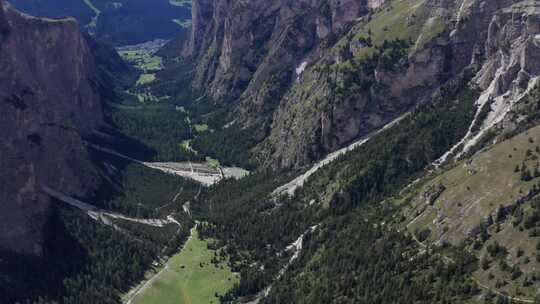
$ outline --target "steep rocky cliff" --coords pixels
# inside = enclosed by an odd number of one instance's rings
[[[195,87],[208,89],[209,95],[215,99],[231,99],[237,102],[238,124],[245,128],[255,128],[255,139],[261,143],[253,150],[257,162],[266,166],[288,167],[306,164],[378,128],[409,109],[431,93],[442,82],[449,65],[448,42],[438,38],[445,32],[450,13],[448,8],[432,1],[397,1],[381,8],[385,1],[303,1],[291,3],[287,1],[258,1],[229,3],[225,1],[195,1],[193,8],[193,32],[186,54],[194,56],[198,63],[197,76],[194,82]],[[400,38],[399,44],[386,43]]]
[[[81,138],[90,133],[101,121],[101,102],[96,90],[96,83],[92,80],[93,64],[87,44],[78,29],[77,23],[73,19],[57,20],[38,19],[21,13],[0,1],[0,30],[2,34],[0,42],[0,104],[2,108],[0,116],[0,177],[1,181],[0,198],[2,209],[0,216],[0,249],[36,255],[41,255],[50,200],[41,190],[46,185],[80,197],[97,186],[98,179],[87,157],[87,153]]]
[[[469,2],[464,1],[457,12],[458,20],[456,27],[451,33],[450,38],[455,48],[455,52],[467,52],[472,55],[468,57],[461,55],[457,57],[467,59],[472,57],[471,61],[481,67],[472,82],[483,92],[476,102],[478,109],[476,119],[468,133],[463,140],[444,156],[439,162],[447,160],[450,156],[459,157],[468,153],[476,146],[492,131],[496,133],[502,129],[512,128],[512,124],[503,124],[504,120],[508,118],[511,111],[535,85],[540,75],[539,55],[540,47],[540,4],[536,1],[500,1],[488,2],[475,1]],[[466,61],[459,64],[465,65]]]
[[[397,296],[381,301],[371,290],[381,291],[381,299],[402,286],[411,289],[409,282],[440,283],[445,272],[435,266],[434,279],[397,281],[393,287],[382,288],[395,273],[404,273],[403,268],[387,276],[382,275],[396,260],[381,264],[386,270],[361,273],[393,250],[392,247],[400,242],[394,238],[387,243],[381,237],[388,230],[411,236],[406,246],[396,251],[407,266],[418,263],[423,269],[415,273],[428,273],[433,265],[446,265],[462,269],[448,274],[454,280],[462,273],[467,278],[459,279],[460,291],[447,302],[455,303],[506,302],[534,303],[538,297],[539,284],[536,278],[539,263],[540,1],[485,0],[390,0],[375,12],[359,21],[329,48],[322,49],[319,58],[306,58],[273,114],[269,135],[255,148],[254,155],[266,166],[287,166],[305,163],[375,131],[388,121],[414,108],[409,114],[367,139],[331,155],[297,178],[274,191],[277,195],[285,188],[291,198],[280,204],[282,198],[274,196],[271,211],[258,209],[252,204],[253,216],[239,219],[245,200],[235,206],[228,205],[215,213],[220,224],[235,230],[235,226],[256,222],[252,231],[256,242],[265,236],[258,232],[266,219],[273,227],[281,218],[285,224],[298,209],[303,216],[319,210],[325,219],[316,218],[295,235],[301,238],[287,247],[292,257],[276,276],[270,287],[259,293],[259,303],[430,303],[441,300],[428,295],[438,288],[430,287],[418,294],[425,298],[416,300],[407,299],[407,291],[396,292]],[[358,241],[367,234],[357,224],[374,227],[382,233],[376,233],[376,240],[362,244]],[[371,220],[368,215],[376,209],[388,215]],[[248,228],[228,239],[233,243],[248,233]],[[267,269],[273,261],[263,266],[254,262],[251,270]],[[437,257],[438,263],[424,263],[426,256]],[[372,279],[383,278],[370,288],[365,284]],[[269,248],[276,243],[263,241],[259,248]],[[226,221],[222,219],[227,209],[234,211]],[[365,253],[374,258],[359,263]],[[237,110],[241,113],[245,108],[243,98]],[[471,282],[471,288],[462,288],[461,282]],[[288,203],[302,201],[299,206],[287,207]],[[275,233],[282,239],[286,228]],[[235,290],[243,297],[247,288]],[[294,218],[292,230],[301,222]],[[228,202],[220,200],[212,208]],[[407,250],[412,248],[419,250],[416,254]],[[441,284],[448,288],[455,284]]]
[[[270,134],[254,151],[261,164],[285,167],[308,163],[378,129],[426,99],[447,79],[449,60],[448,42],[441,37],[446,31],[444,26],[448,16],[447,10],[425,2],[411,3],[407,1],[386,6],[369,17],[364,18],[318,60],[307,64],[281,102],[273,117]],[[414,21],[408,17],[415,15]]]
[[[9,30],[9,26],[5,14],[4,10],[0,10],[0,32],[1,34],[0,39],[3,40],[7,35]],[[3,4],[1,1],[0,3]]]
[[[502,64],[507,76],[497,75],[504,84],[500,95],[509,90],[514,80],[525,84],[538,73],[528,71],[523,56],[532,58],[536,28],[535,1],[457,1],[433,0],[355,1],[234,1],[194,1],[192,36],[183,53],[196,59],[197,71],[193,86],[205,89],[215,100],[232,100],[236,105],[236,122],[243,128],[252,128],[257,145],[253,151],[255,161],[265,166],[278,167],[302,166],[374,131],[420,103],[427,102],[441,86],[470,68],[479,70],[473,82],[481,90],[488,89]],[[477,102],[482,108],[485,100]]]
[[[217,99],[239,100],[243,120],[245,126],[263,123],[259,137],[266,135],[264,130],[271,118],[271,114],[295,77],[295,71],[308,56],[319,56],[321,49],[333,44],[334,40],[359,17],[368,13],[368,1],[283,1],[279,0],[267,1],[204,1],[193,2],[193,23],[191,40],[185,53],[193,55],[198,61],[197,75],[193,85],[199,88],[207,88],[211,97]],[[369,1],[372,5],[377,3]]]

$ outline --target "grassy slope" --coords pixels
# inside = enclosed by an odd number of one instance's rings
[[[155,74],[141,74],[139,78],[136,83],[137,86],[140,86],[149,83],[153,82],[156,79]]]
[[[435,16],[431,16],[431,13],[425,5],[425,0],[395,0],[385,5],[373,15],[371,19],[356,36],[356,39],[362,38],[367,38],[371,32],[371,38],[374,46],[381,46],[385,40],[392,40],[397,39],[414,41],[419,49],[428,41],[444,30],[445,26],[442,18]],[[363,48],[356,56],[363,57],[372,54],[375,48]]]
[[[207,249],[208,240],[199,240],[197,231],[194,228],[192,237],[181,252],[170,259],[167,265],[168,268],[162,272],[158,278],[154,280],[150,287],[138,296],[133,302],[135,304],[184,304],[188,303],[196,304],[219,303],[219,299],[215,297],[215,293],[223,294],[232,287],[237,280],[237,276],[231,272],[226,263],[222,263],[219,268],[214,266],[211,261],[215,251]]]
[[[128,51],[123,51],[119,52],[120,56],[125,60],[135,65],[139,69],[145,72],[157,71],[163,69],[163,61],[161,57],[150,54],[144,50],[132,50]]]
[[[505,141],[484,152],[479,154],[471,159],[460,162],[451,169],[435,177],[419,191],[424,194],[429,188],[442,184],[446,189],[440,196],[432,208],[427,208],[417,221],[412,224],[409,229],[418,228],[422,222],[428,223],[432,230],[439,231],[433,222],[433,212],[443,214],[448,218],[446,226],[449,230],[446,234],[450,240],[459,241],[465,237],[468,230],[479,225],[484,218],[502,205],[507,206],[520,196],[520,191],[524,193],[530,189],[536,181],[524,182],[520,180],[520,174],[513,171],[515,167],[522,164],[527,149],[535,150],[540,140],[540,127],[536,127],[527,132]],[[418,195],[412,203],[414,212],[426,207],[422,198]],[[536,162],[527,161],[528,166],[531,170]],[[536,139],[533,143],[529,142],[529,137]]]
[[[485,151],[459,163],[453,167],[419,184],[405,200],[410,200],[411,206],[406,212],[409,224],[407,228],[412,232],[428,228],[431,232],[431,242],[442,238],[456,244],[470,239],[468,232],[480,226],[489,215],[493,215],[500,206],[506,207],[513,204],[515,200],[529,191],[540,180],[536,178],[527,182],[520,180],[520,172],[515,172],[515,168],[525,163],[532,172],[538,161],[539,154],[535,151],[540,142],[540,125],[498,144]],[[486,270],[478,269],[474,275],[481,284],[512,295],[531,298],[540,283],[538,282],[530,286],[524,286],[524,280],[537,272],[540,267],[540,261],[536,260],[538,237],[532,237],[529,231],[520,225],[514,225],[515,215],[510,215],[508,219],[488,228],[490,239],[475,253],[479,258],[487,256],[486,247],[496,241],[508,250],[508,254],[504,257],[510,266],[516,265],[525,275],[513,280],[509,271],[502,271],[496,259],[491,259],[490,267]],[[446,189],[431,207],[422,195],[442,183]],[[532,208],[529,202],[522,206],[526,217]],[[533,150],[532,156],[526,157],[527,149]],[[518,248],[524,251],[521,255],[517,254]],[[490,278],[491,273],[495,278]]]
[[[155,96],[152,92],[144,88],[139,88],[156,81],[156,73],[164,69],[163,59],[150,53],[144,49],[137,50],[121,51],[118,53],[123,59],[133,65],[137,69],[141,71],[139,78],[136,83],[135,87],[131,90],[133,94],[137,96],[138,100],[142,103],[149,102],[157,102],[163,99],[163,97],[159,98]]]

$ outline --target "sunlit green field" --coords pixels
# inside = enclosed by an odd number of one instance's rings
[[[138,86],[153,82],[156,79],[155,74],[141,74],[139,78],[136,83],[137,87]]]
[[[164,271],[133,300],[132,304],[183,304],[187,303],[194,304],[219,303],[219,299],[214,294],[223,294],[232,287],[234,283],[238,281],[238,276],[230,271],[225,262],[222,262],[217,268],[211,261],[215,251],[207,249],[208,241],[204,241],[200,240],[195,229],[191,238],[187,243],[184,249],[178,254],[170,259]]]
[[[145,72],[149,72],[156,71],[163,69],[163,61],[161,57],[152,55],[146,50],[142,49],[140,50],[120,51],[119,53],[122,58],[128,62],[132,63],[136,67],[140,70]]]
[[[209,130],[209,126],[206,124],[195,124],[194,127],[196,131],[196,132],[201,133],[205,132]]]

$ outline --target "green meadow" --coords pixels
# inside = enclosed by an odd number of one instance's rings
[[[214,295],[219,294],[223,294],[231,288],[238,280],[238,276],[232,272],[227,265],[227,261],[223,261],[216,267],[211,261],[216,251],[208,249],[209,240],[200,240],[197,231],[193,229],[192,236],[180,253],[172,257],[168,262],[165,269],[158,274],[132,301],[133,304],[200,304],[219,303],[219,299]]]

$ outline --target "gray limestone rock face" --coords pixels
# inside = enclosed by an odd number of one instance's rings
[[[491,84],[502,64],[512,61],[498,81],[497,90],[506,92],[516,84],[524,88],[538,71],[538,46],[539,17],[537,1],[428,0],[421,3],[411,12],[400,16],[408,27],[418,24],[406,55],[390,69],[380,62],[371,63],[376,67],[368,73],[362,72],[360,66],[343,67],[370,45],[367,41],[359,40],[358,35],[366,32],[365,26],[377,12],[390,10],[392,6],[384,1],[317,1],[313,0],[291,1],[276,0],[257,1],[194,0],[193,18],[194,23],[187,53],[194,59],[197,66],[194,87],[206,90],[209,96],[216,100],[225,100],[235,104],[234,120],[240,127],[252,129],[256,145],[252,152],[255,162],[266,167],[281,167],[302,166],[373,132],[421,103],[430,101],[434,92],[472,67],[480,71],[474,78],[474,85],[483,91]],[[360,90],[349,83],[349,78],[356,78],[364,89]],[[336,94],[336,85],[342,90]]]
[[[0,249],[29,254],[40,255],[42,251],[44,228],[47,222],[51,201],[41,190],[44,185],[75,195],[84,195],[98,185],[98,178],[89,159],[81,137],[89,134],[102,120],[101,101],[92,77],[94,64],[85,40],[80,33],[76,23],[73,19],[57,20],[38,19],[21,13],[4,4],[0,10],[0,29],[5,34],[0,44],[0,139]]]

